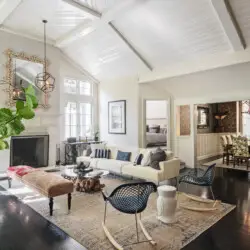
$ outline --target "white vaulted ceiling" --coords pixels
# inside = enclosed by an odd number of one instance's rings
[[[149,74],[151,81],[160,71],[163,77],[165,69],[175,67],[175,72],[182,72],[177,70],[178,65],[183,68],[182,62],[192,61],[213,56],[233,54],[248,48],[250,41],[250,0],[244,0],[122,0],[8,0],[0,0],[0,24],[2,30],[12,32],[36,39],[43,39],[43,30],[42,19],[48,19],[47,32],[49,43],[57,47],[73,61],[100,81],[113,78],[129,76],[137,76],[139,78]]]

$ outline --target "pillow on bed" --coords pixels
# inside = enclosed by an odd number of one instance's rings
[[[160,125],[156,125],[158,126],[152,126],[149,128],[149,132],[152,133],[160,133]]]

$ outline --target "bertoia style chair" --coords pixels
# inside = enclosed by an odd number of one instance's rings
[[[151,193],[157,191],[157,188],[155,184],[151,182],[142,182],[140,183],[133,183],[125,184],[118,186],[108,197],[103,191],[103,196],[105,203],[104,220],[102,224],[104,231],[107,237],[116,249],[122,250],[124,246],[127,246],[144,242],[149,242],[153,245],[156,244],[146,230],[142,223],[141,218],[141,213],[146,209],[148,199]],[[109,203],[117,210],[123,213],[130,214],[134,214],[135,216],[136,231],[137,241],[133,243],[121,246],[112,236],[108,230],[106,226],[107,203]],[[147,240],[139,241],[138,222]],[[140,218],[137,218],[138,214],[140,214]]]
[[[182,183],[184,183],[201,186],[205,187],[209,187],[210,190],[213,198],[213,200],[215,200],[214,193],[213,195],[212,185],[214,177],[214,173],[216,164],[212,164],[212,165],[208,167],[206,171],[201,169],[195,169],[188,174],[180,177],[179,181],[179,185]]]

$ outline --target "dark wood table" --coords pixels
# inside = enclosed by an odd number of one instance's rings
[[[248,170],[249,164],[250,156],[234,156],[233,167],[235,167],[236,163],[239,167],[240,162],[246,162],[246,166]]]

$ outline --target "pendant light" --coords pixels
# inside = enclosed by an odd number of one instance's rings
[[[43,20],[42,22],[44,23],[44,65],[43,72],[38,74],[36,77],[35,82],[36,86],[42,91],[45,93],[48,93],[53,91],[55,87],[55,79],[51,74],[46,71],[47,70],[47,66],[46,49],[46,28],[47,20]]]
[[[12,95],[12,99],[16,101],[18,100],[23,101],[27,100],[26,99],[22,86],[22,80],[20,80],[20,83],[18,87],[17,82],[16,65],[16,60],[15,62],[14,79],[14,84],[12,85],[13,89]]]

